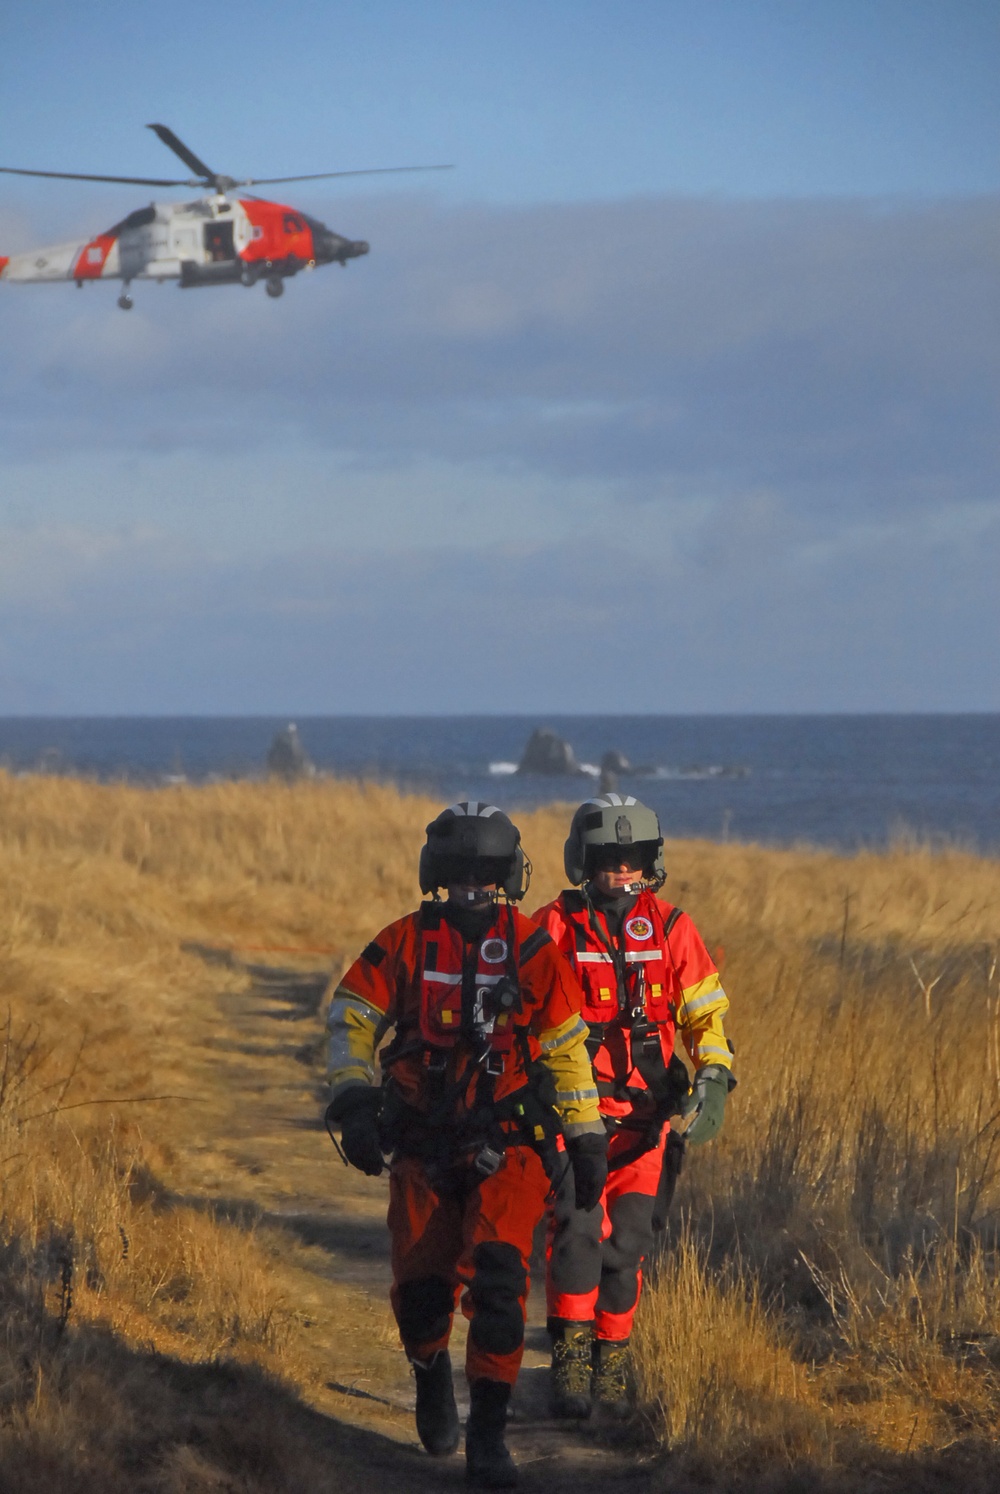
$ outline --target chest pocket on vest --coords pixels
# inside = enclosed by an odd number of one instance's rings
[[[457,933],[453,939],[443,927],[435,937],[425,937],[421,978],[421,1028],[423,1037],[439,1046],[452,1046],[462,1032],[463,1010],[463,943]],[[514,1023],[518,1002],[509,998],[512,987],[516,997],[516,986],[508,975],[508,946],[506,940],[491,932],[479,945],[473,981],[474,991],[468,1017],[472,1030],[487,1038],[494,1050],[507,1051],[513,1045]]]

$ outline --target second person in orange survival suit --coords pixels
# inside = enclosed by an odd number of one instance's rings
[[[466,1432],[466,1481],[482,1488],[512,1487],[518,1474],[503,1440],[507,1406],[522,1358],[529,1261],[534,1229],[543,1213],[551,1175],[568,1174],[567,1153],[572,1162],[575,1202],[592,1211],[607,1177],[607,1141],[587,1052],[579,983],[549,935],[515,909],[530,875],[515,825],[494,805],[459,802],[430,823],[420,861],[420,887],[432,899],[378,933],[343,977],[330,1004],[329,1122],[341,1124],[345,1158],[369,1175],[383,1171],[383,1151],[391,1151],[389,1225],[393,1273],[392,1306],[416,1378],[418,1435],[431,1455],[448,1455],[458,1447],[459,1427],[448,1347],[457,1302],[470,1319],[466,1361],[471,1406]],[[379,1057],[385,1081],[375,1084],[376,1049],[393,1028],[395,1036]]]
[[[684,1140],[694,1145],[711,1139],[721,1128],[726,1098],[732,1086],[732,1051],[722,1024],[729,1005],[717,972],[690,917],[655,896],[665,878],[659,822],[654,812],[630,796],[608,793],[584,803],[575,813],[564,851],[565,870],[573,887],[534,915],[574,964],[584,989],[583,1015],[590,1028],[588,1045],[610,1142],[608,1183],[600,1206],[586,1212],[562,1189],[552,1212],[547,1286],[549,1326],[553,1344],[551,1399],[555,1415],[586,1417],[594,1400],[614,1416],[627,1412],[628,1342],[641,1288],[642,1266],[652,1243],[655,1214],[665,1210],[682,1152],[675,1137],[665,1155],[670,1113],[693,1115]],[[696,1072],[690,1093],[686,1066],[674,1052],[675,1031],[679,1031]]]

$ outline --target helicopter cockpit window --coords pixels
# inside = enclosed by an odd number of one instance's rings
[[[298,215],[290,213],[286,213],[283,220],[284,230],[289,235],[304,231],[304,225],[301,219]]]
[[[156,220],[156,209],[154,205],[135,210],[108,231],[110,235],[116,236],[128,230],[136,229],[147,226]]]

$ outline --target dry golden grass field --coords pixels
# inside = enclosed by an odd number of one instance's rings
[[[386,921],[413,906],[422,829],[438,805],[383,788],[332,782],[143,789],[0,773],[0,1490],[283,1494],[460,1487],[461,1457],[435,1466],[414,1448],[410,1385],[386,1306],[385,1183],[344,1170],[321,1129],[322,986]],[[638,1417],[624,1435],[564,1432],[531,1420],[545,1356],[535,1328],[513,1444],[528,1489],[704,1490],[991,1491],[1000,1487],[1000,863],[914,844],[858,855],[668,841],[668,897],[689,909],[724,969],[739,1078],[721,1140],[689,1157],[663,1248],[650,1272],[637,1338]],[[536,874],[528,910],[559,890],[565,808],[520,818]]]

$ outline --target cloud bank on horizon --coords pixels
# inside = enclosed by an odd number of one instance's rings
[[[0,373],[0,435],[7,473],[0,572],[0,710],[303,710],[588,709],[608,690],[618,709],[998,708],[992,656],[1000,618],[993,580],[1000,555],[997,431],[1000,202],[991,199],[915,204],[659,201],[524,208],[444,207],[420,198],[351,206],[381,248],[360,272],[297,281],[279,308],[241,290],[179,295],[174,287],[142,287],[130,318],[115,313],[110,292],[21,288],[5,301],[10,353]]]

